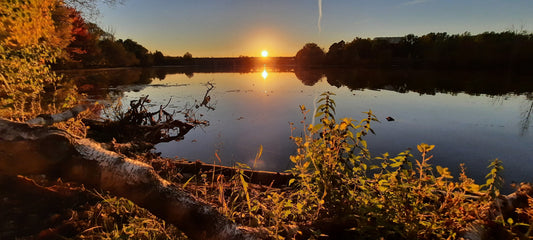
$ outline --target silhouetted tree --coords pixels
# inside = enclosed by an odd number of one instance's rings
[[[183,57],[184,60],[191,60],[192,58],[192,54],[188,52],[186,52]]]
[[[115,67],[124,66],[133,66],[139,64],[139,60],[138,60],[133,53],[127,51],[120,42],[109,40],[111,39],[106,39],[99,42],[99,47],[101,48],[104,59],[103,64],[105,66]]]
[[[123,41],[122,40],[118,40],[118,42],[122,44],[125,49],[129,52],[133,53],[137,59],[138,59],[141,66],[149,66],[153,65],[153,58],[147,49],[141,45],[134,41],[130,39],[127,39]]]
[[[397,41],[393,38],[386,38],[368,39],[356,38],[349,43],[339,42],[331,45],[325,59],[324,65],[361,66],[390,66],[394,65],[430,67],[435,68],[498,69],[521,70],[528,70],[533,63],[533,34],[506,31],[501,33],[489,32],[473,35],[467,32],[457,35],[450,35],[444,32],[440,33],[430,33],[420,37],[410,34]],[[302,65],[317,65],[317,62],[309,63],[309,56],[313,49],[318,52],[316,44],[311,44],[303,48],[297,55],[297,61]]]
[[[346,60],[346,49],[345,51],[346,45],[344,41],[339,41],[341,42],[334,43],[330,46],[328,51],[326,55],[326,62],[331,65],[343,65]]]
[[[322,48],[320,48],[317,44],[313,43],[307,43],[302,49],[297,52],[295,59],[297,65],[304,66],[318,66],[324,63],[325,58],[325,54]]]
[[[154,66],[155,65],[164,65],[165,63],[165,58],[163,54],[162,53],[162,52],[156,50],[156,51],[153,55]]]
[[[349,44],[348,48],[351,48],[352,52],[351,53],[356,56],[360,59],[370,59],[372,56],[372,41],[369,39],[356,38]]]
[[[184,64],[192,64],[193,58],[191,53],[187,52],[183,55],[182,59]]]

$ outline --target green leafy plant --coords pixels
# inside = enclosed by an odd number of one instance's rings
[[[288,171],[295,177],[289,181],[289,187],[282,189],[268,188],[261,190],[247,182],[246,176],[240,171],[227,181],[221,175],[211,188],[216,190],[219,209],[236,222],[255,228],[272,239],[315,239],[328,237],[332,239],[457,239],[474,234],[487,234],[484,226],[498,226],[504,236],[528,237],[530,230],[531,208],[527,207],[517,211],[525,217],[504,219],[500,209],[496,207],[503,182],[501,175],[503,168],[501,160],[494,160],[489,166],[490,170],[485,184],[479,185],[467,176],[463,164],[459,176],[456,180],[448,168],[431,165],[433,145],[422,143],[417,146],[418,154],[405,151],[393,156],[387,153],[372,157],[364,137],[369,134],[375,134],[371,127],[372,123],[378,121],[372,111],[365,112],[365,117],[359,121],[348,118],[336,121],[334,94],[327,92],[322,94],[314,118],[318,119],[318,124],[306,124],[310,111],[304,106],[299,107],[305,119],[300,123],[305,127],[300,137],[294,137],[295,126],[291,123],[292,139],[297,147],[296,154],[289,157],[295,166]],[[245,165],[238,165],[239,169],[249,168]]]
[[[504,182],[502,174],[503,170],[503,166],[502,162],[498,159],[495,159],[490,163],[488,167],[491,171],[485,176],[486,180],[486,183],[481,186],[483,188],[487,188],[486,189],[488,193],[491,198],[495,198],[499,193],[499,189],[503,186],[503,182]]]
[[[331,98],[334,94],[326,92],[319,101],[320,105],[315,116],[321,120],[319,124],[306,126],[303,137],[292,137],[298,148],[296,156],[290,156],[295,166],[290,172],[296,176],[291,182],[295,192],[289,197],[297,204],[294,213],[297,217],[293,219],[303,219],[314,222],[323,222],[326,218],[332,225],[343,226],[344,233],[336,233],[330,229],[314,229],[322,234],[345,234],[367,238],[392,238],[413,239],[456,238],[472,224],[479,224],[487,219],[488,199],[473,202],[468,193],[473,190],[480,191],[480,187],[463,173],[459,182],[454,182],[449,169],[438,166],[434,169],[429,162],[434,157],[429,154],[436,146],[423,143],[417,146],[421,159],[416,159],[411,152],[405,151],[392,158],[388,153],[373,158],[363,137],[374,132],[371,127],[371,122],[378,122],[372,111],[365,112],[366,118],[359,121],[347,118],[337,122],[334,116],[336,103]],[[300,106],[306,120],[308,111],[305,107]],[[501,185],[493,185],[487,189],[496,189]]]

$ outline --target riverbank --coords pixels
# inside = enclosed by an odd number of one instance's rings
[[[374,133],[370,124],[377,118],[370,110],[361,122],[348,119],[336,120],[332,111],[334,105],[333,94],[325,92],[318,101],[323,104],[317,114],[323,116],[317,125],[306,127],[302,136],[292,138],[299,150],[289,158],[295,165],[289,171],[290,175],[251,171],[246,164],[238,164],[233,168],[154,157],[152,153],[126,156],[104,149],[89,139],[75,138],[54,128],[31,126],[21,123],[2,121],[3,134],[0,138],[2,145],[15,151],[14,157],[32,156],[33,165],[44,164],[41,168],[28,168],[13,164],[3,170],[6,174],[15,173],[25,174],[37,180],[13,175],[3,178],[2,182],[8,190],[2,201],[8,207],[17,209],[17,204],[30,205],[18,198],[19,193],[24,199],[33,194],[49,196],[51,202],[60,202],[53,211],[64,211],[63,206],[75,217],[66,220],[64,212],[46,221],[47,231],[35,230],[35,234],[68,234],[58,229],[68,225],[76,238],[80,234],[97,234],[92,236],[106,236],[110,234],[134,237],[158,226],[155,234],[168,234],[169,230],[161,230],[162,223],[139,210],[133,203],[137,203],[163,219],[174,224],[194,239],[201,239],[205,231],[220,231],[227,236],[248,236],[252,238],[286,238],[305,239],[314,238],[351,239],[356,236],[372,239],[378,237],[401,239],[431,239],[457,236],[472,239],[510,239],[515,236],[528,236],[533,214],[529,200],[533,192],[531,185],[522,183],[514,194],[503,195],[499,192],[503,185],[502,162],[498,160],[491,162],[485,183],[480,184],[467,177],[464,168],[455,181],[448,167],[432,166],[434,145],[419,144],[414,152],[405,151],[396,155],[383,154],[372,158],[364,136]],[[254,176],[288,177],[288,185],[274,185],[287,180],[262,181],[260,185],[252,183]],[[40,148],[25,154],[18,154],[21,146],[32,149],[48,139],[55,139],[46,149]],[[207,230],[203,219],[210,215],[215,224],[237,230],[228,231],[218,227]],[[54,162],[49,160],[48,149],[56,149],[53,159],[60,162],[60,169],[52,168]],[[23,210],[8,213],[7,217],[20,218]],[[38,213],[48,217],[50,212],[40,205]],[[87,193],[79,184],[99,190]],[[261,147],[253,162],[261,160],[263,150]],[[102,190],[111,192],[109,197],[102,197]],[[112,195],[124,196],[132,201],[118,199]],[[17,192],[23,185],[33,189]],[[9,219],[7,229],[17,221]],[[73,226],[74,219],[85,219]],[[9,158],[1,161],[23,161]],[[64,184],[73,179],[74,185]],[[302,105],[301,112],[309,112]],[[30,217],[28,225],[34,225]],[[13,235],[13,229],[6,231]],[[55,221],[58,225],[49,224]]]

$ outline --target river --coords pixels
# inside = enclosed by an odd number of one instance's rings
[[[371,70],[367,69],[351,70],[334,69],[326,70],[305,70],[286,68],[262,68],[233,71],[174,68],[167,68],[72,71],[65,73],[76,80],[80,90],[86,93],[89,99],[110,104],[120,100],[127,107],[130,101],[148,95],[152,101],[150,105],[154,110],[170,102],[166,110],[178,112],[191,107],[196,118],[209,121],[209,125],[191,130],[183,140],[157,144],[155,150],[165,157],[178,158],[230,165],[241,162],[262,170],[282,171],[292,167],[288,156],[295,153],[296,145],[290,140],[291,132],[289,123],[294,123],[298,130],[292,133],[297,135],[301,134],[303,116],[300,112],[300,104],[312,110],[317,97],[326,90],[335,93],[337,120],[348,116],[358,120],[366,116],[361,112],[372,110],[381,122],[371,124],[376,133],[367,137],[370,151],[376,156],[386,152],[393,155],[411,148],[416,157],[420,157],[415,146],[421,143],[434,144],[432,164],[450,168],[454,176],[458,176],[460,163],[465,163],[467,174],[478,182],[483,181],[489,162],[496,158],[503,160],[506,183],[533,180],[533,93],[533,77],[526,75],[514,75],[510,73],[407,70]],[[195,107],[203,101],[208,82],[214,84],[214,89],[209,92],[210,100],[207,108],[203,106]],[[263,154],[258,162],[253,161],[259,147],[263,145]],[[386,117],[392,117],[395,121],[387,121]]]

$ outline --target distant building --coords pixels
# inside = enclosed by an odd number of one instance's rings
[[[405,38],[406,37],[377,37],[372,40],[381,40],[386,41],[392,44],[396,44],[401,43],[399,42]]]

